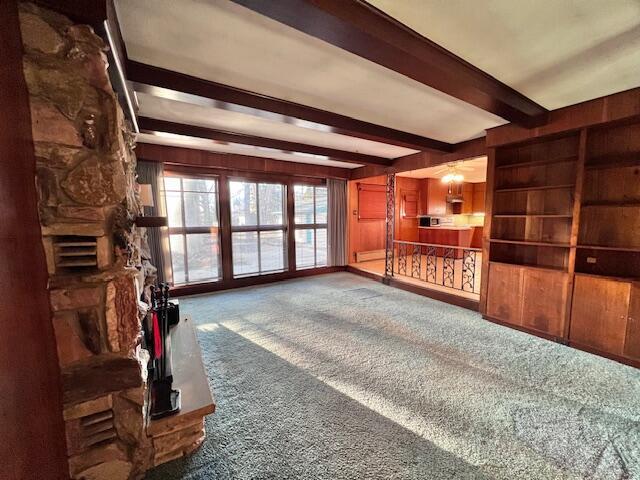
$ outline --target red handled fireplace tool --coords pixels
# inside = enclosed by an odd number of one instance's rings
[[[152,358],[150,372],[152,380],[151,385],[151,419],[157,419],[177,413],[181,407],[180,390],[172,388],[173,378],[172,374],[170,326],[174,326],[176,322],[171,321],[172,313],[176,313],[175,306],[169,302],[169,286],[165,284],[160,284],[159,288],[151,287],[151,325],[147,325],[149,330],[147,345],[150,349]]]

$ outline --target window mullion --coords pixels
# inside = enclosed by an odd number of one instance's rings
[[[258,273],[262,273],[262,269],[261,248],[261,233],[258,229],[258,231],[256,231],[257,235],[257,243],[258,263]]]
[[[185,283],[189,283],[189,276],[188,259],[187,244],[186,237],[187,237],[186,233],[181,235],[183,244],[184,258],[184,263],[183,261],[185,273]]]
[[[260,229],[261,222],[260,215],[260,199],[259,188],[260,184],[256,182],[255,184],[256,188],[255,193],[256,191],[256,229],[257,243],[258,265],[258,273],[262,273],[261,250],[261,246],[260,242],[261,238]]]
[[[183,179],[184,178],[180,177],[180,188],[182,227],[184,229],[184,233],[182,235],[184,258],[185,280],[186,283],[189,283],[189,277],[188,254],[187,245],[186,222],[185,205],[184,190],[184,186]]]
[[[314,244],[314,260],[313,265],[314,267],[317,266],[317,229],[314,228],[313,230]]]
[[[256,185],[256,227],[258,227],[261,225],[260,212],[260,204],[259,185],[257,182]]]

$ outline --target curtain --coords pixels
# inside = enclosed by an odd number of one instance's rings
[[[328,203],[327,233],[328,241],[328,266],[343,266],[348,264],[347,253],[347,184],[346,180],[331,179],[327,179]]]
[[[163,164],[159,162],[152,162],[139,160],[137,164],[138,184],[151,184],[154,207],[144,207],[144,214],[148,216],[166,216],[166,206],[163,192],[163,179],[164,171]],[[157,269],[157,275],[158,283],[172,283],[172,274],[169,248],[168,227],[161,227],[159,228],[147,228],[147,239],[151,255],[151,262]]]

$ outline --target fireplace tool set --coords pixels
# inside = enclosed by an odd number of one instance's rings
[[[161,283],[158,288],[151,286],[151,310],[148,315],[144,333],[147,347],[151,355],[149,367],[149,373],[151,380],[151,410],[150,415],[151,419],[157,419],[177,413],[181,406],[180,390],[172,388],[173,379],[172,372],[171,345],[170,328],[176,325],[179,320],[178,305],[169,301],[169,286]]]

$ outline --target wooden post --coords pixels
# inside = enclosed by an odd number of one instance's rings
[[[287,226],[286,236],[287,254],[287,269],[290,273],[296,271],[295,231],[294,190],[294,182],[290,179],[286,185],[286,204]]]
[[[385,277],[387,280],[393,277],[394,255],[394,235],[395,213],[395,174],[387,174],[386,191],[386,232],[385,255]]]
[[[488,148],[487,176],[485,190],[485,215],[482,239],[482,255],[481,278],[479,312],[485,316],[486,312],[489,274],[490,245],[494,193],[495,173],[495,162],[496,148]]]
[[[568,275],[567,298],[565,312],[563,341],[568,342],[569,338],[572,302],[575,276],[575,264],[579,230],[582,195],[586,157],[587,139],[587,128],[581,128],[579,138],[578,157],[576,165],[576,178],[572,216],[572,222],[570,236],[570,246],[568,264],[567,269]]]
[[[229,184],[227,175],[221,174],[219,177],[219,196],[220,216],[219,221],[221,233],[220,239],[221,243],[222,263],[223,283],[228,284],[233,280],[232,242],[231,237],[231,221]]]

